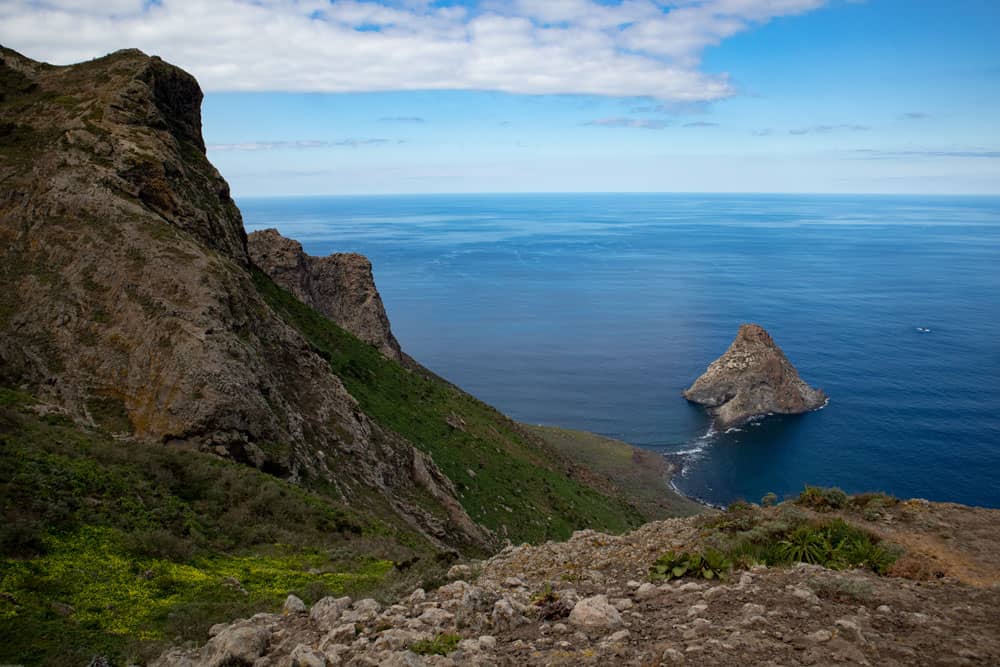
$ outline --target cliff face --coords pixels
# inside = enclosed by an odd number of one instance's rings
[[[294,480],[306,477],[324,479],[347,498],[376,495],[433,540],[482,544],[487,538],[455,501],[453,489],[431,460],[399,436],[371,421],[318,354],[268,306],[255,287],[241,219],[224,180],[207,160],[200,128],[201,91],[193,77],[176,68],[133,49],[69,67],[49,67],[0,49],[0,223],[0,382],[26,385],[79,421],[95,423],[136,439],[211,451]]]
[[[706,406],[714,416],[717,427],[726,427],[738,424],[752,417],[769,413],[798,414],[822,407],[828,399],[822,390],[811,388],[801,380],[795,368],[766,331],[756,324],[743,324],[727,351],[708,368],[683,395],[690,401]]]
[[[371,264],[364,256],[354,253],[338,253],[323,257],[315,257],[305,254],[299,242],[283,237],[275,228],[251,233],[248,238],[248,247],[251,260],[278,284],[352,334],[376,347],[384,356],[397,361],[403,361],[401,349],[391,330],[389,320],[374,281]]]

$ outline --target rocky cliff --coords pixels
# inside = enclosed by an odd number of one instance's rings
[[[0,282],[0,388],[15,388],[85,428],[113,434],[124,442],[198,450],[239,462],[364,508],[402,531],[400,540],[412,540],[414,530],[437,549],[489,547],[499,538],[533,542],[563,536],[587,525],[618,531],[639,525],[645,516],[616,486],[574,462],[510,419],[434,375],[399,351],[365,260],[353,254],[310,259],[296,242],[267,234],[254,236],[252,260],[241,219],[224,180],[207,159],[200,129],[201,91],[192,76],[133,49],[65,68],[38,63],[0,46]],[[265,266],[281,285],[257,267],[254,259]]]
[[[272,279],[307,304],[362,340],[373,345],[388,358],[402,362],[403,356],[400,347],[391,330],[389,320],[373,278],[371,263],[364,256],[354,253],[337,253],[324,257],[315,257],[305,254],[299,242],[283,237],[275,228],[251,233],[248,238],[248,247],[251,260]]]
[[[137,441],[204,449],[291,479],[322,479],[345,498],[376,495],[410,524],[437,542],[484,544],[489,539],[457,503],[453,486],[427,455],[365,415],[323,358],[261,298],[253,278],[241,217],[224,180],[206,158],[200,127],[201,90],[191,75],[138,51],[122,51],[79,65],[58,67],[37,63],[6,49],[0,51],[0,266],[0,381],[27,387],[80,422],[105,426]]]
[[[722,428],[739,424],[753,417],[771,413],[784,414],[798,414],[822,407],[828,399],[822,390],[812,388],[800,379],[797,371],[768,333],[757,324],[743,324],[734,341],[723,355],[709,365],[708,369],[683,394],[687,400],[706,406],[714,416],[716,426]]]

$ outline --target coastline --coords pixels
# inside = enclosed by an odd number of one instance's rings
[[[683,467],[658,452],[635,446],[623,441],[588,432],[543,425],[523,424],[525,428],[541,438],[548,446],[577,463],[609,479],[617,488],[618,493],[633,503],[650,521],[697,514],[713,506],[679,491],[673,483],[673,478]]]

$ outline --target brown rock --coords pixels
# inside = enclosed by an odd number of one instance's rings
[[[304,338],[272,310],[257,290],[241,219],[225,181],[207,159],[200,129],[201,92],[193,76],[133,49],[64,68],[38,63],[0,46],[0,285],[0,383],[23,385],[79,422],[95,424],[143,443],[196,448],[252,465],[295,482],[306,477],[321,478],[346,498],[380,496],[408,524],[440,548],[488,539],[454,499],[454,489],[433,462],[401,437],[373,423]],[[377,298],[366,261],[351,258],[320,271],[319,285],[333,284],[324,276],[340,271],[342,291],[367,304]],[[430,498],[427,508],[405,499]]]
[[[687,400],[706,406],[714,416],[716,426],[723,428],[739,424],[753,417],[771,413],[786,414],[797,414],[813,410],[825,405],[827,398],[822,390],[811,388],[801,380],[796,370],[767,332],[757,324],[744,324],[740,328],[736,338],[725,353],[710,365],[707,370],[683,395]]]
[[[299,242],[284,237],[274,228],[251,233],[247,239],[251,260],[278,284],[352,334],[376,347],[387,357],[399,361],[403,360],[400,347],[392,332],[381,298],[375,286],[371,264],[364,256],[353,253],[340,253],[322,257],[307,256]]]

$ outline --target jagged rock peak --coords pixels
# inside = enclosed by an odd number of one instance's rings
[[[284,237],[274,228],[251,233],[247,239],[251,260],[277,283],[291,292],[302,301],[328,317],[337,324],[362,340],[376,346],[385,357],[400,361],[403,357],[400,347],[392,332],[384,306],[375,284],[370,261],[362,255],[354,253],[335,253],[323,258],[307,255],[298,241]]]
[[[99,427],[143,446],[167,445],[206,452],[254,466],[291,481],[320,480],[346,500],[379,498],[387,517],[403,522],[437,551],[465,545],[487,546],[493,536],[472,521],[458,502],[453,484],[425,453],[371,419],[303,335],[272,309],[254,281],[241,218],[224,179],[206,158],[200,128],[201,91],[193,76],[133,49],[64,68],[38,63],[0,46],[0,286],[0,385],[23,387],[80,424]]]
[[[201,129],[202,90],[194,77],[177,67],[135,49],[120,50],[98,59],[67,66],[51,66],[0,46],[0,146],[7,147],[8,159],[0,163],[0,178],[6,186],[0,196],[0,209],[23,215],[26,202],[37,202],[42,195],[56,202],[53,214],[67,209],[95,216],[107,215],[112,207],[122,216],[137,215],[140,207],[235,261],[247,265],[246,242],[241,216],[230,196],[229,186],[207,159]]]
[[[821,389],[812,388],[802,381],[794,367],[766,330],[757,324],[744,324],[726,352],[709,366],[707,370],[682,394],[690,401],[706,406],[715,418],[716,427],[726,427],[736,425],[756,416],[772,413],[787,414],[798,414],[822,407],[828,399]]]

